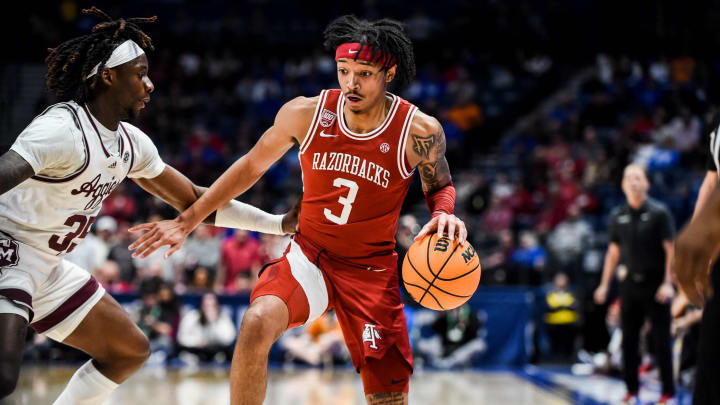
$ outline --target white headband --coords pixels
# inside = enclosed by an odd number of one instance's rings
[[[132,40],[127,40],[114,49],[110,57],[106,62],[105,67],[112,68],[128,62],[136,58],[144,53],[143,49]],[[100,63],[98,63],[93,69],[87,77],[88,79],[97,73]]]

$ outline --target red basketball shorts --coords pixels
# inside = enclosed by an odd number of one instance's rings
[[[412,372],[412,355],[408,337],[407,325],[399,292],[396,255],[389,255],[372,259],[362,265],[354,264],[329,255],[306,239],[297,234],[281,259],[270,262],[263,270],[251,294],[251,302],[260,296],[269,295],[277,296],[285,302],[289,311],[289,328],[312,322],[329,309],[335,310],[355,368],[361,373],[366,393],[393,392],[407,392],[409,376]]]

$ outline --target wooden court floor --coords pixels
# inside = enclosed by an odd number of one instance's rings
[[[564,405],[570,403],[510,373],[500,372],[441,372],[419,371],[411,379],[410,405],[468,405],[472,404],[553,405]],[[204,405],[229,404],[228,370],[224,368],[212,369],[167,369],[160,367],[145,367],[114,392],[106,405]],[[327,372],[314,369],[300,370],[275,370],[270,372],[265,405],[365,405],[360,377],[351,370]],[[51,404],[74,372],[73,368],[55,367],[26,367],[22,372],[17,390],[1,405],[36,405]]]

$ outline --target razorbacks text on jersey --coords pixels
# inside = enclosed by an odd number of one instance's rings
[[[93,117],[87,108],[72,101],[51,106],[33,120],[19,136],[11,148],[33,167],[36,175],[0,196],[0,231],[14,239],[60,258],[72,250],[88,233],[100,210],[102,203],[125,177],[151,178],[160,174],[165,166],[148,136],[132,125],[121,122],[115,132],[105,128]]]
[[[344,96],[340,89],[322,90],[308,133],[300,146],[299,154],[302,170],[304,192],[299,222],[299,234],[335,255],[351,259],[391,254],[395,244],[395,234],[403,201],[410,185],[413,172],[406,159],[405,149],[412,120],[417,110],[415,106],[397,96],[387,93],[392,99],[392,104],[384,122],[373,131],[362,134],[353,132],[346,126],[343,116]]]

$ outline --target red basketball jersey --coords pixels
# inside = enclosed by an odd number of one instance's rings
[[[357,259],[392,254],[394,247],[399,214],[414,171],[407,162],[405,150],[409,129],[417,107],[397,96],[387,93],[393,100],[385,121],[373,131],[363,134],[353,132],[346,126],[343,116],[344,96],[340,89],[322,90],[308,133],[300,146],[299,154],[302,170],[304,191],[299,222],[299,234],[333,255],[350,259]]]

